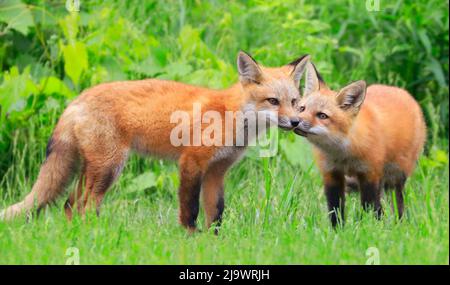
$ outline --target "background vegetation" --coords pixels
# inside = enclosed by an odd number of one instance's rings
[[[370,83],[381,83],[405,87],[420,102],[426,117],[429,133],[426,153],[407,189],[407,220],[397,224],[390,212],[382,222],[375,222],[371,216],[359,218],[358,195],[349,197],[349,223],[342,231],[332,232],[327,222],[320,178],[312,164],[308,145],[294,134],[283,134],[279,144],[280,155],[270,159],[258,159],[252,152],[232,170],[227,180],[226,193],[227,207],[222,235],[216,238],[208,234],[187,238],[176,222],[177,203],[176,190],[178,184],[177,169],[173,163],[133,157],[106,200],[101,218],[90,217],[88,223],[77,220],[71,224],[65,223],[60,204],[45,213],[44,217],[25,225],[21,219],[11,223],[0,223],[0,263],[64,263],[66,248],[73,246],[80,248],[81,263],[365,263],[365,249],[375,245],[380,251],[382,263],[448,263],[448,204],[448,134],[449,130],[448,79],[448,0],[381,0],[380,11],[367,11],[366,1],[354,0],[326,1],[281,0],[269,1],[118,1],[81,1],[80,13],[68,13],[63,0],[0,0],[0,207],[16,201],[29,191],[45,156],[45,146],[59,115],[71,100],[87,87],[107,81],[158,77],[222,89],[236,81],[235,58],[239,49],[246,50],[265,65],[282,65],[305,53],[311,54],[318,68],[331,87],[338,88],[351,81],[363,79]]]

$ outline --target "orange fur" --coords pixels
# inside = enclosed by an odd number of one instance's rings
[[[408,92],[396,87],[381,85],[371,85],[366,90],[365,82],[360,81],[352,84],[337,92],[328,89],[324,83],[317,80],[318,76],[310,65],[307,71],[313,73],[313,79],[309,81],[311,92],[303,97],[299,104],[301,122],[295,132],[306,137],[314,146],[314,151],[318,165],[323,175],[327,199],[333,225],[337,224],[339,217],[343,220],[345,199],[343,189],[346,176],[355,177],[359,183],[362,204],[365,209],[371,207],[375,208],[379,217],[382,212],[380,199],[382,187],[389,188],[395,188],[396,192],[398,214],[401,218],[403,211],[403,188],[407,177],[411,175],[424,145],[426,134],[426,129],[422,112],[418,104]]]
[[[299,96],[297,80],[309,58],[305,57],[301,61],[278,68],[267,68],[257,64],[251,57],[241,52],[238,58],[238,68],[240,75],[240,82],[225,90],[213,90],[181,83],[154,79],[106,83],[96,86],[85,91],[69,105],[60,118],[49,145],[49,155],[40,172],[38,180],[25,201],[12,206],[1,213],[0,217],[11,218],[32,208],[34,202],[39,209],[52,201],[62,192],[74,167],[79,163],[83,164],[79,184],[75,193],[71,194],[65,205],[65,210],[69,220],[72,216],[72,209],[76,203],[79,211],[83,214],[88,204],[94,204],[98,212],[105,193],[120,173],[130,151],[134,151],[162,158],[178,160],[180,169],[180,186],[179,190],[180,206],[180,223],[191,231],[195,231],[199,196],[202,187],[207,227],[216,222],[220,223],[223,209],[223,178],[228,169],[243,153],[245,147],[197,146],[173,146],[170,140],[170,134],[175,125],[169,121],[171,116],[175,111],[184,111],[189,113],[192,121],[194,103],[200,103],[202,115],[207,111],[213,110],[219,112],[223,120],[226,111],[239,111],[244,110],[278,112],[279,126],[288,129],[292,118],[297,119],[294,102]],[[276,98],[278,105],[271,104],[268,98]],[[224,139],[226,130],[222,128]],[[193,132],[191,123],[191,142]],[[208,127],[202,124],[202,130]]]

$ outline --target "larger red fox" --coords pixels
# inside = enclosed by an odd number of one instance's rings
[[[398,217],[402,216],[404,211],[403,190],[407,177],[411,175],[425,142],[426,130],[422,112],[418,104],[409,93],[402,89],[394,87],[381,85],[373,85],[366,88],[365,81],[357,81],[343,88],[337,92],[330,90],[323,81],[312,63],[308,63],[306,70],[306,79],[304,95],[299,103],[299,111],[300,123],[294,132],[307,138],[313,145],[318,164],[323,176],[327,201],[332,225],[337,226],[339,219],[344,220],[345,191],[345,176],[356,177],[360,188],[361,202],[364,209],[373,208],[379,217],[382,213],[380,198],[382,187],[395,189]]]
[[[79,165],[81,172],[77,189],[69,197],[65,205],[66,214],[70,220],[74,205],[83,214],[88,204],[93,203],[98,210],[105,194],[108,189],[121,172],[130,151],[153,155],[158,157],[178,160],[180,175],[179,198],[179,222],[190,231],[194,231],[199,210],[199,198],[202,191],[207,228],[216,222],[220,224],[224,207],[223,179],[228,169],[242,154],[245,148],[241,146],[174,146],[170,139],[171,131],[175,126],[170,122],[171,114],[177,111],[184,111],[192,114],[193,104],[201,104],[201,112],[216,111],[224,118],[226,111],[243,111],[264,112],[282,128],[291,129],[297,125],[299,121],[294,107],[299,97],[299,81],[310,56],[304,56],[282,67],[270,68],[261,66],[250,56],[240,51],[237,61],[240,82],[225,90],[212,90],[180,83],[153,79],[137,81],[117,82],[102,84],[85,91],[67,107],[56,126],[47,148],[47,158],[40,170],[39,175],[31,191],[23,201],[9,207],[0,214],[5,219],[9,219],[21,213],[30,211],[35,204],[39,209],[53,201],[62,193]]]

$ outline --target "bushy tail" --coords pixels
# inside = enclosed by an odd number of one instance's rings
[[[11,206],[0,212],[0,220],[9,220],[23,213],[28,212],[35,207],[39,209],[52,202],[62,193],[69,182],[76,166],[77,158],[77,153],[76,148],[72,145],[55,140],[52,138],[47,147],[47,158],[41,167],[37,180],[33,186],[31,191],[24,199],[24,200]]]

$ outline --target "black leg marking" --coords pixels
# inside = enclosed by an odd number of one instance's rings
[[[98,182],[98,186],[96,186],[95,190],[99,193],[106,192],[110,186],[111,186],[114,181],[114,170],[110,169],[112,170],[107,171],[107,173],[106,174],[101,176]]]
[[[189,226],[195,227],[196,225],[196,221],[198,217],[199,211],[199,199],[201,187],[201,182],[198,178],[198,182],[191,188],[192,194],[191,198],[189,202],[190,215],[189,222]]]
[[[369,182],[364,178],[360,178],[361,192],[361,203],[365,211],[372,209],[374,210],[378,219],[380,219],[383,214],[381,203],[381,190],[379,182]]]
[[[222,217],[224,210],[225,205],[223,196],[220,196],[217,203],[217,214],[215,218],[214,217],[214,222],[216,223],[214,231],[215,234],[217,235],[222,222]]]
[[[201,186],[201,179],[198,175],[195,179],[182,179],[179,190],[180,206],[180,221],[183,226],[193,229],[196,227],[196,221],[198,216],[199,210],[199,202]]]
[[[325,191],[330,219],[333,227],[344,224],[345,216],[345,185],[344,176],[339,174],[332,174],[333,181],[329,182],[325,187]]]
[[[398,218],[401,219],[402,219],[404,212],[404,195],[403,193],[405,184],[407,179],[406,174],[402,173],[400,178],[396,181],[395,189],[396,199],[397,210]]]
[[[116,177],[114,168],[112,168],[108,170],[102,175],[101,174],[92,189],[94,193],[96,201],[95,200],[96,206],[96,215],[99,216],[100,214],[101,201],[102,201],[104,196],[113,183],[115,178]]]

